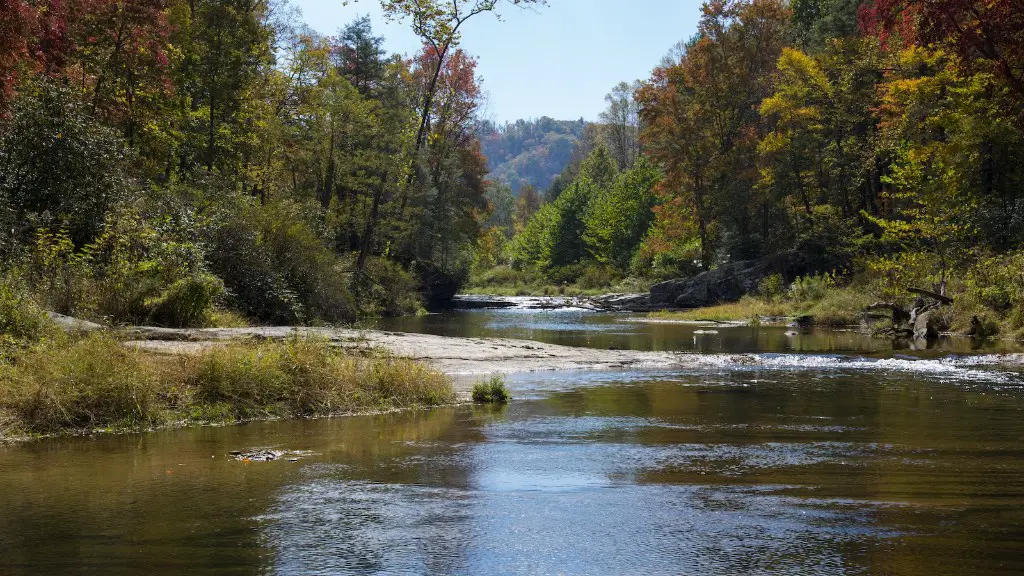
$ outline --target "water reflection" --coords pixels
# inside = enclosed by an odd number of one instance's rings
[[[944,379],[918,373],[840,365],[829,369],[732,369],[723,367],[675,372],[520,375],[509,382],[519,400],[502,410],[468,406],[424,412],[38,442],[0,449],[0,574],[132,573],[413,574],[1011,574],[1024,572],[1024,376],[1000,368],[1000,382],[963,375]],[[260,445],[311,451],[300,462],[240,463],[223,458],[230,450]],[[973,368],[983,372],[995,369],[979,361]]]
[[[379,319],[366,324],[368,328],[461,337],[501,337],[532,340],[569,346],[657,351],[685,351],[707,353],[777,352],[782,353],[853,352],[882,355],[898,350],[926,356],[984,351],[1017,350],[1018,346],[1007,342],[980,342],[965,338],[947,337],[928,342],[895,341],[871,337],[854,330],[839,330],[823,328],[790,328],[779,326],[735,326],[724,324],[688,324],[647,322],[635,315],[593,312],[579,309],[539,310],[514,308],[497,310],[452,311],[422,316]]]

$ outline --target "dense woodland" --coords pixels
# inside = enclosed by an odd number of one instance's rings
[[[413,55],[389,55],[365,18],[328,37],[316,33],[282,0],[0,0],[0,247],[6,293],[28,293],[47,309],[120,323],[183,325],[253,321],[283,323],[353,320],[360,315],[409,313],[428,303],[442,303],[471,278],[475,287],[523,284],[606,288],[629,279],[635,286],[789,250],[809,256],[829,287],[849,287],[887,299],[906,298],[909,285],[954,294],[964,312],[1004,320],[1011,329],[1024,328],[1024,10],[1018,0],[725,0],[705,2],[697,34],[673,48],[648,78],[613,87],[598,123],[539,121],[496,126],[480,119],[481,93],[473,57],[459,45],[459,30],[497,9],[544,3],[530,0],[382,1],[386,14],[410,23],[424,45]]]
[[[350,320],[362,314],[404,314],[451,296],[467,275],[485,203],[487,164],[478,140],[480,95],[473,58],[458,46],[461,26],[498,8],[499,2],[381,2],[387,16],[410,23],[423,41],[422,51],[408,56],[386,54],[367,17],[355,21],[330,37],[307,28],[285,0],[3,0],[0,9],[0,241],[6,282],[22,284],[48,309],[121,323],[193,324],[207,322],[211,303],[234,312],[222,321],[297,322]],[[513,0],[504,7],[532,2]]]
[[[810,258],[824,288],[852,286],[869,297],[897,300],[912,297],[905,289],[916,286],[957,296],[959,316],[949,321],[962,327],[971,314],[1004,321],[1004,327],[1019,331],[1024,325],[1024,5],[1015,0],[977,2],[954,0],[730,0],[704,3],[697,35],[676,46],[625,101],[613,94],[583,161],[569,165],[536,213],[505,227],[501,255],[511,268],[479,272],[477,283],[512,282],[531,271],[554,283],[586,280],[585,288],[629,275],[652,280],[695,274],[726,263],[792,250]]]

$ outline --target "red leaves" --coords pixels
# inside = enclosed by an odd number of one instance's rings
[[[943,46],[959,56],[967,67],[987,66],[1020,95],[1024,95],[1024,0],[990,0],[983,2],[972,0],[875,0],[862,7],[860,14],[861,26],[865,33],[876,35],[886,44],[894,35],[906,44],[930,45],[934,44]]]
[[[4,110],[16,84],[19,70],[29,58],[28,41],[30,31],[34,23],[34,15],[32,9],[22,0],[0,0],[0,113]]]

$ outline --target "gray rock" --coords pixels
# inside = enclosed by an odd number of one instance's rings
[[[585,302],[595,309],[632,312],[645,312],[651,310],[650,299],[650,294],[608,294],[587,299]]]
[[[803,255],[793,252],[784,252],[755,260],[731,262],[691,278],[670,280],[653,286],[650,291],[650,307],[655,308],[697,308],[739,300],[742,296],[754,292],[762,280],[773,274],[780,274],[786,284],[790,283],[798,277],[818,272]]]
[[[64,330],[70,332],[89,332],[105,328],[99,324],[53,312],[46,312],[51,320]]]
[[[918,314],[914,320],[913,331],[913,337],[916,339],[933,339],[938,338],[939,334],[937,318],[934,310],[929,310],[922,313]]]

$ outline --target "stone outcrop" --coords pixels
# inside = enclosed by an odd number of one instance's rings
[[[744,295],[754,292],[762,280],[774,274],[781,275],[785,283],[789,284],[798,277],[818,272],[804,255],[794,252],[785,252],[754,260],[731,262],[693,277],[667,281],[651,287],[649,306],[654,309],[678,308],[683,309],[704,307],[721,303],[737,301]]]

